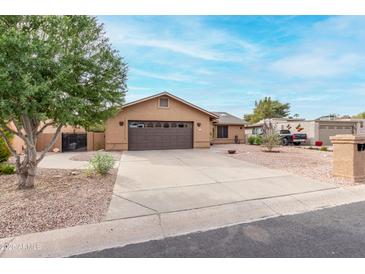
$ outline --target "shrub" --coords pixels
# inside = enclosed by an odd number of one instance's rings
[[[0,166],[0,174],[7,175],[14,174],[16,170],[16,169],[14,165],[5,163],[1,163]]]
[[[0,139],[0,162],[4,162],[7,161],[11,154],[5,142],[1,136]],[[8,133],[4,133],[8,136],[7,137],[11,139],[11,135]]]
[[[252,135],[248,137],[248,142],[250,145],[254,145],[256,137]]]
[[[262,143],[262,137],[260,136],[256,136],[255,139],[254,144],[257,145],[261,145]]]
[[[113,168],[115,161],[113,157],[109,154],[105,153],[96,153],[96,154],[89,162],[90,169],[104,176],[105,175]]]
[[[279,135],[276,131],[276,126],[269,120],[270,121],[265,121],[263,125],[263,133],[261,145],[265,147],[266,147],[267,151],[271,152],[273,149],[274,148],[278,146],[282,143],[282,141]]]
[[[277,147],[281,144],[281,140],[280,136],[276,133],[271,133],[264,135],[262,138],[262,146],[264,146],[270,153],[273,149],[273,148]]]
[[[320,146],[320,151],[328,151],[328,148],[326,146],[322,146],[321,148]]]

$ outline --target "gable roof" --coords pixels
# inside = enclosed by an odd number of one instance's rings
[[[219,116],[212,112],[210,112],[193,104],[178,97],[168,92],[163,92],[150,96],[134,101],[133,101],[122,106],[122,108],[130,107],[130,106],[147,101],[153,99],[163,96],[166,96],[174,99],[197,110],[198,110],[208,115],[213,118],[216,118],[216,120]]]
[[[219,125],[245,125],[248,123],[242,119],[241,119],[226,112],[212,112],[215,114],[219,116],[217,123]]]

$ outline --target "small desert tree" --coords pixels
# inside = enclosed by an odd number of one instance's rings
[[[101,124],[114,113],[123,102],[126,89],[126,76],[127,68],[118,54],[111,46],[104,32],[103,27],[94,17],[84,16],[1,16],[0,21],[0,135],[4,140],[15,159],[20,188],[33,188],[38,163],[42,160],[46,153],[55,143],[63,125],[80,126],[88,128],[96,124]],[[37,156],[36,149],[37,137],[49,126],[55,127],[56,131],[46,149]],[[12,146],[9,139],[1,128],[5,129],[15,135],[19,136],[25,143],[25,152],[22,158]]]
[[[269,120],[270,121],[265,120],[263,126],[262,145],[262,146],[266,148],[268,152],[272,152],[273,148],[277,147],[281,144],[281,140],[279,135],[276,131],[276,126]]]

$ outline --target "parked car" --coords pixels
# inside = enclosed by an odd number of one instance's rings
[[[297,146],[303,144],[307,142],[307,134],[303,133],[291,133],[290,130],[280,130],[279,135],[282,141],[282,145],[286,146],[290,144],[296,145]]]

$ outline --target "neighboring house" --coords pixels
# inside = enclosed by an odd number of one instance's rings
[[[256,135],[261,135],[263,132],[263,122],[259,122],[254,124],[249,124],[245,126],[245,132],[246,140],[249,136]]]
[[[212,141],[213,144],[218,144],[241,143],[245,143],[245,132],[244,128],[247,123],[243,120],[226,112],[212,112],[220,118],[213,122]]]
[[[323,116],[319,119],[313,120],[297,119],[275,118],[271,119],[272,123],[275,125],[277,130],[285,129],[289,129],[293,133],[300,131],[307,134],[308,141],[307,142],[308,145],[314,145],[316,141],[322,141],[324,145],[328,146],[332,144],[329,137],[341,134],[359,134],[361,127],[361,122],[353,119],[325,119]],[[252,125],[246,126],[246,132],[249,135],[258,134],[262,133],[262,122]]]

